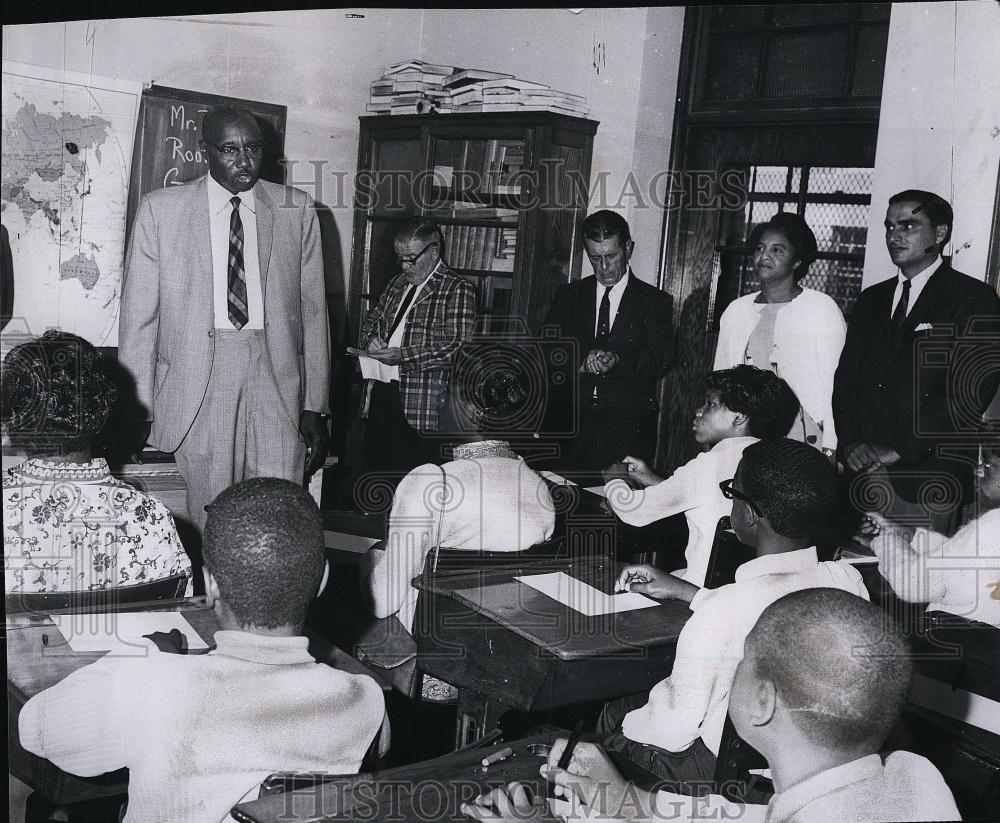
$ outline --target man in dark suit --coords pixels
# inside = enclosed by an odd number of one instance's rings
[[[970,443],[997,388],[997,339],[986,334],[981,321],[1000,316],[1000,298],[991,286],[955,270],[939,255],[952,234],[953,208],[939,196],[926,191],[906,190],[890,198],[885,223],[887,249],[898,270],[897,276],[866,289],[855,304],[835,379],[833,405],[842,459],[851,476],[851,503],[861,511],[882,508],[888,516],[925,523],[947,532],[956,525],[955,516],[972,491],[972,462],[957,454],[963,443]]]
[[[657,382],[668,364],[672,335],[672,296],[636,278],[628,265],[634,246],[626,220],[614,212],[602,210],[588,216],[583,225],[584,246],[595,275],[563,286],[556,292],[544,325],[557,327],[562,336],[576,341],[578,378],[576,396],[561,398],[564,405],[575,401],[575,408],[562,416],[572,424],[574,410],[577,436],[566,446],[559,463],[564,469],[590,472],[598,477],[601,469],[630,455],[650,462],[654,457],[656,441]]]

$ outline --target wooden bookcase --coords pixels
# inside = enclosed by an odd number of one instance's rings
[[[558,286],[579,277],[582,259],[581,227],[587,208],[593,138],[598,122],[547,112],[484,113],[361,117],[349,306],[352,339],[389,281],[399,272],[391,246],[396,224],[413,215],[432,217],[441,226],[445,239],[444,259],[449,266],[477,285],[479,313],[490,319],[486,327],[491,332],[538,330],[547,303]]]

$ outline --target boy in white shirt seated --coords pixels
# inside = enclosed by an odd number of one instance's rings
[[[733,677],[742,654],[743,642],[764,608],[791,591],[829,586],[869,599],[860,574],[848,563],[818,561],[815,541],[833,522],[837,508],[836,477],[828,461],[819,451],[803,443],[783,438],[759,441],[746,447],[733,480],[722,483],[724,494],[732,500],[731,522],[740,541],[755,549],[756,557],[738,568],[735,582],[709,591],[647,565],[626,566],[618,580],[617,589],[637,591],[657,599],[674,598],[689,602],[692,613],[679,636],[671,674],[649,692],[608,703],[598,721],[597,731],[609,733],[604,745],[654,778],[674,782],[677,792],[692,793],[713,777]]]
[[[719,518],[729,515],[731,504],[720,492],[719,483],[733,477],[745,448],[759,439],[784,437],[799,412],[799,401],[786,382],[771,372],[747,365],[713,372],[706,378],[705,403],[696,411],[692,426],[695,439],[706,450],[664,479],[655,474],[643,460],[629,456],[624,457],[627,475],[616,473],[614,467],[606,471],[605,495],[616,516],[629,525],[640,526],[683,512],[687,521],[689,536],[685,552],[686,567],[671,573],[697,586],[703,586]],[[635,491],[628,483],[643,487]]]
[[[648,793],[626,782],[596,744],[578,743],[565,771],[557,765],[568,741],[557,740],[541,772],[565,799],[553,801],[554,811],[571,819],[641,819],[654,821],[739,820],[748,823],[873,823],[877,821],[960,820],[953,796],[936,767],[926,758],[899,750],[882,759],[878,752],[901,714],[913,672],[907,645],[882,610],[844,591],[824,588],[793,592],[768,606],[748,636],[732,689],[729,714],[740,737],[767,758],[776,792],[766,807],[733,804],[716,795],[693,799],[668,792]],[[540,820],[544,802],[532,803],[523,786],[515,784],[482,796],[463,810],[482,820]]]
[[[879,513],[869,512],[868,517],[879,525],[880,532],[871,542],[871,548],[879,560],[879,572],[890,584],[896,595],[907,602],[928,604],[927,611],[941,611],[1000,628],[1000,445],[985,449],[978,483],[980,498],[985,509],[977,519],[962,527],[950,538],[925,528],[886,520]]]
[[[322,520],[315,502],[302,488],[284,479],[254,478],[223,491],[209,507],[203,545],[206,599],[223,629],[215,634],[216,650],[200,656],[162,653],[151,645],[147,657],[106,657],[77,671],[27,702],[19,715],[21,746],[75,775],[94,776],[124,767],[130,770],[128,808],[124,823],[209,823],[229,819],[229,810],[246,796],[255,797],[262,778],[277,771],[356,772],[385,717],[383,695],[374,680],[319,664],[307,651],[308,640],[300,634],[308,606],[326,581]]]

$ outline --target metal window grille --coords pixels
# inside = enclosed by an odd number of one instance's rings
[[[713,326],[727,304],[737,297],[759,290],[759,281],[753,268],[749,237],[754,227],[782,211],[796,212],[803,217],[816,236],[818,251],[817,257],[800,285],[827,293],[848,317],[861,290],[873,174],[873,168],[801,166],[752,166],[745,169],[746,197],[742,209],[723,212],[714,262]]]

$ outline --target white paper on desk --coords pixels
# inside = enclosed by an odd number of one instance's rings
[[[180,612],[129,612],[119,613],[110,612],[106,613],[82,613],[49,615],[72,649],[78,652],[95,652],[110,651],[122,655],[148,656],[151,642],[142,636],[155,632],[168,632],[176,628],[186,637],[189,649],[203,649],[209,648]]]
[[[373,358],[363,355],[359,355],[358,358],[361,369],[362,377],[366,379],[373,379],[383,382],[390,382],[394,377],[394,367]]]
[[[563,572],[536,575],[518,576],[513,578],[587,616],[597,616],[659,606],[659,603],[641,594],[631,592],[609,595]]]
[[[542,477],[554,483],[559,485],[576,486],[577,484],[553,472],[545,470],[538,472]]]

